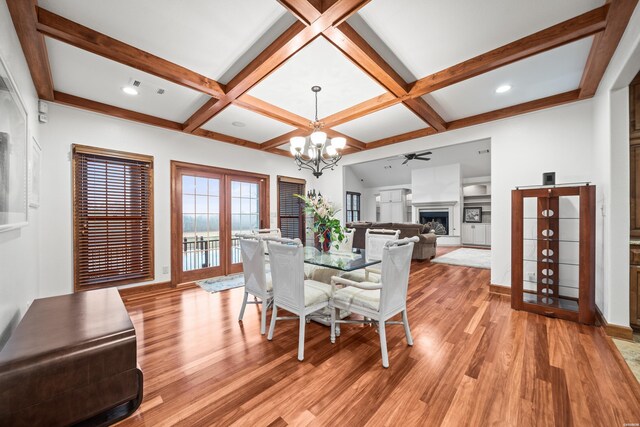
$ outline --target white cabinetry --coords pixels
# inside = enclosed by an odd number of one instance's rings
[[[398,189],[394,190],[386,190],[380,192],[380,222],[392,222],[401,223],[407,221],[406,196],[406,190],[402,189]]]
[[[491,245],[491,224],[481,223],[463,223],[462,228],[462,244],[479,245]]]

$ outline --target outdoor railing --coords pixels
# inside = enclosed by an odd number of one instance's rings
[[[183,238],[183,271],[187,271],[218,266],[220,265],[220,241],[219,237],[206,238],[202,236],[196,236],[195,239]],[[231,245],[232,263],[237,263],[241,262],[239,239],[232,237]]]

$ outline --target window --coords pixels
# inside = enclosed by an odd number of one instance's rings
[[[361,194],[354,192],[346,192],[346,222],[355,222],[361,220],[360,212]]]
[[[83,146],[73,145],[73,201],[74,229],[74,283],[76,291],[151,280],[154,279],[153,242],[153,157]]]
[[[282,237],[291,238],[300,238],[303,243],[305,242],[305,229],[304,204],[302,200],[294,196],[294,194],[305,195],[305,180],[278,176],[278,226],[281,230]]]

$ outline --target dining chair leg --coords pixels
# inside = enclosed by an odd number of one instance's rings
[[[272,315],[271,320],[270,327],[268,335],[268,340],[272,340],[273,338],[277,315],[277,307],[274,302],[272,311]]]
[[[249,294],[245,290],[244,295],[244,297],[240,313],[238,319],[238,321],[241,321],[243,318]]]
[[[298,360],[303,362],[304,358],[304,348],[305,334],[306,322],[306,318],[305,314],[300,316],[299,329],[299,335],[298,356]]]
[[[330,330],[330,340],[332,344],[335,343],[336,337],[336,330],[335,332],[336,325],[335,320],[336,322],[336,313],[337,309],[335,308],[330,308],[331,313]]]
[[[261,325],[261,327],[260,331],[263,336],[266,332],[266,321],[268,306],[268,299],[263,297],[262,302]]]
[[[385,321],[380,319],[379,324],[379,332],[381,349],[382,357],[382,364],[384,368],[388,368],[389,364],[387,348],[386,334],[385,327]]]
[[[413,341],[408,321],[407,311],[406,309],[402,311],[402,319],[405,331],[406,338],[408,346],[413,346]]]

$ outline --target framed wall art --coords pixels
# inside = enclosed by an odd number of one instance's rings
[[[17,91],[15,83],[11,76],[4,60],[0,56],[0,232],[24,226],[28,223],[28,125],[26,109]]]

